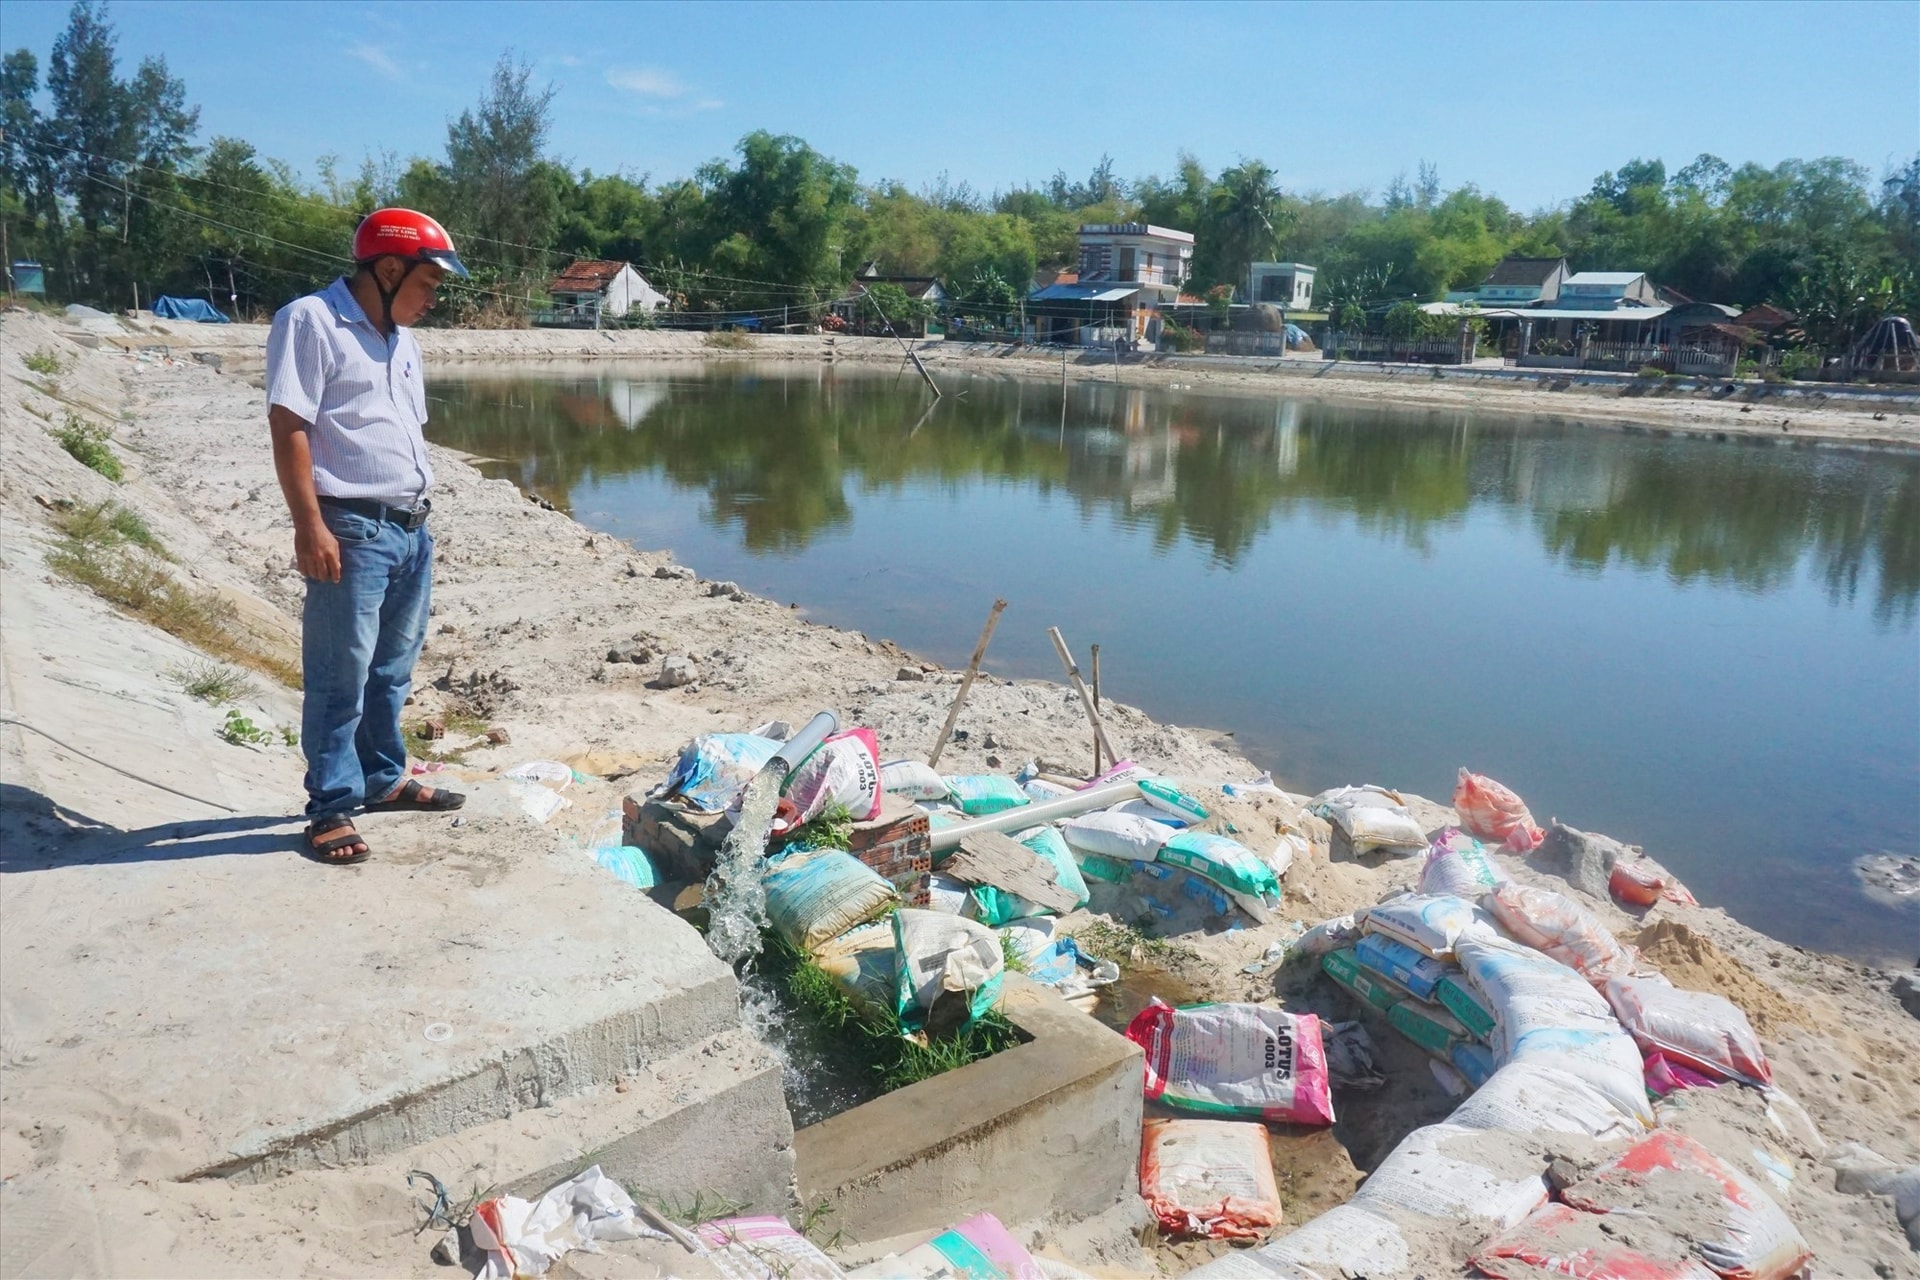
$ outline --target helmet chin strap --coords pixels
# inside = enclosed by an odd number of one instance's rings
[[[383,324],[386,335],[391,337],[395,327],[392,315],[392,304],[400,289],[411,274],[420,264],[417,259],[403,259],[405,265],[401,276],[391,290],[381,284],[377,272],[372,272],[373,282],[381,300]]]

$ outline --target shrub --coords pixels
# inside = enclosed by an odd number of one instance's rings
[[[754,340],[751,334],[740,330],[720,330],[707,333],[703,339],[704,345],[710,348],[726,350],[744,350],[754,348]]]
[[[1655,365],[1649,364],[1640,367],[1635,374],[1637,378],[1650,380],[1665,378],[1667,375],[1666,371]]]
[[[1189,353],[1205,350],[1205,337],[1195,330],[1170,319],[1163,322],[1161,342],[1167,349],[1177,353]]]
[[[244,675],[218,662],[198,659],[168,668],[162,673],[191,697],[211,703],[234,702],[253,695],[257,690],[253,682]]]
[[[90,423],[73,413],[68,413],[63,424],[51,432],[56,440],[70,456],[111,481],[118,483],[123,479],[123,468],[107,443],[112,437],[110,429]]]
[[[28,369],[36,373],[50,376],[59,374],[64,369],[64,363],[56,351],[46,347],[41,347],[30,353],[23,355],[22,359]]]

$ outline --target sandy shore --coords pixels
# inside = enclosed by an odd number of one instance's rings
[[[657,777],[689,736],[782,718],[798,722],[823,704],[876,731],[889,758],[925,753],[943,718],[958,677],[882,639],[816,625],[781,602],[725,592],[698,578],[656,577],[668,558],[590,531],[436,447],[435,527],[439,552],[432,631],[417,681],[416,713],[477,715],[510,731],[511,745],[469,750],[462,771],[473,779],[532,758],[557,758],[592,776],[543,838],[585,835],[629,788]],[[289,643],[302,592],[255,389],[246,381],[262,331],[238,326],[190,333],[64,335],[71,326],[14,311],[1,320],[5,459],[0,474],[7,574],[31,573],[45,601],[82,597],[79,587],[39,576],[57,502],[113,499],[136,511],[181,551],[179,572],[231,594]],[[1742,1006],[1762,1036],[1781,1088],[1803,1105],[1819,1132],[1769,1116],[1765,1103],[1716,1105],[1715,1118],[1752,1172],[1776,1158],[1795,1172],[1782,1196],[1830,1275],[1920,1276],[1886,1199],[1840,1194],[1825,1159],[1838,1144],[1858,1141],[1903,1164],[1920,1158],[1920,1022],[1895,998],[1892,974],[1780,944],[1713,910],[1663,905],[1642,916],[1586,899],[1622,938],[1635,939],[1678,985],[1718,990]],[[171,1182],[136,1154],[164,1144],[164,1118],[127,1116],[80,1087],[23,1094],[10,1048],[8,1106],[0,1132],[0,1178],[44,1181],[94,1208],[97,1230],[122,1241],[106,1269],[122,1274],[431,1273],[402,1196],[378,1190],[403,1167],[303,1173],[258,1186]],[[1347,1018],[1344,1001],[1304,969],[1244,973],[1288,927],[1367,905],[1414,878],[1413,864],[1335,860],[1316,819],[1314,856],[1288,877],[1285,919],[1254,929],[1183,920],[1172,975],[1203,997],[1273,999]],[[1340,1201],[1401,1135],[1450,1107],[1417,1052],[1380,1038],[1391,1083],[1335,1129],[1296,1144],[1286,1212],[1295,1224]],[[1010,770],[1025,760],[1076,770],[1091,756],[1091,736],[1075,695],[1055,682],[985,679],[976,686],[942,766],[955,772]],[[1673,430],[1762,431],[1736,405],[1456,386],[1346,378],[1338,393],[1397,403],[1444,403],[1614,422],[1614,413]],[[429,361],[576,358],[602,344],[619,357],[714,355],[693,334],[423,333]],[[1202,787],[1249,778],[1256,770],[1216,740],[1113,703],[1110,730],[1129,756]],[[125,779],[99,775],[10,727],[0,732],[8,774],[86,812],[166,804]],[[1835,441],[1920,443],[1920,420],[1907,410],[1791,409],[1792,431]],[[44,429],[71,409],[114,423],[128,481],[113,487],[62,454]],[[295,802],[298,753],[276,749],[233,764],[229,801]],[[1125,366],[1121,378],[1292,391],[1313,373]],[[1254,844],[1300,816],[1294,801],[1231,802],[1209,793]],[[1058,359],[941,350],[930,367],[1059,375]],[[170,647],[139,624],[109,615],[93,624],[125,636],[128,667],[159,667]],[[10,697],[87,699],[15,656],[5,672]],[[653,687],[660,654],[691,656],[700,680],[676,690]],[[766,339],[752,355],[823,359],[821,339]],[[203,889],[222,858],[179,863],[180,901]],[[34,1262],[52,1256],[39,1239],[8,1248],[6,1274],[37,1272]],[[69,364],[56,379],[27,374],[18,357],[42,347]],[[898,361],[898,349],[840,339],[835,357]],[[9,976],[0,1007],[59,1005],[57,993],[22,993]],[[462,856],[531,857],[527,848],[465,849],[458,832],[437,837]],[[285,723],[296,697],[267,689],[258,713]],[[1174,1270],[1215,1250],[1184,1245],[1149,1260]],[[646,664],[608,661],[609,652],[639,645],[656,655]],[[26,834],[57,848],[63,836],[44,823]],[[1131,920],[1140,904],[1107,899],[1110,915]],[[5,929],[9,974],[23,930]],[[10,884],[5,905],[13,925],[23,892]],[[1112,377],[1112,368],[1069,368],[1069,376]],[[1422,815],[1436,825],[1452,812],[1433,804]],[[298,921],[263,920],[259,928],[297,930]],[[187,355],[220,354],[222,371]],[[1516,876],[1550,880],[1515,860]]]
[[[1876,395],[1864,389],[1686,380],[1672,383],[1607,375],[1506,369],[1483,364],[1463,369],[1328,361],[1298,354],[1282,359],[1165,356],[1131,357],[1117,367],[1108,356],[1074,353],[1065,363],[1056,349],[1015,348],[934,341],[917,344],[930,371],[1044,378],[1123,382],[1131,385],[1232,390],[1247,394],[1302,395],[1352,402],[1539,416],[1576,424],[1724,437],[1759,436],[1881,447],[1920,448],[1920,394],[1908,387]],[[657,331],[489,330],[418,330],[423,353],[437,366],[568,360],[720,359],[829,360],[902,364],[904,347],[892,339],[811,335],[756,335],[742,348],[715,347],[703,333]],[[103,328],[95,337],[128,349],[151,343],[223,356],[226,368],[244,374],[258,371],[266,329],[250,325],[209,326],[157,321],[134,333]]]

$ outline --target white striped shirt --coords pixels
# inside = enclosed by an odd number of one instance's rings
[[[403,507],[415,505],[433,483],[422,430],[427,418],[420,350],[408,328],[395,326],[391,340],[382,338],[342,278],[323,291],[294,300],[276,313],[266,346],[266,387],[269,406],[280,405],[310,424],[309,439],[316,493],[323,496],[372,500]]]

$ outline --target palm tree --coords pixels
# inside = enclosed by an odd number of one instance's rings
[[[1218,242],[1216,265],[1222,280],[1237,283],[1245,281],[1252,261],[1269,259],[1279,250],[1280,228],[1287,216],[1282,206],[1283,195],[1273,170],[1259,160],[1249,160],[1222,171],[1209,196],[1210,227]]]

